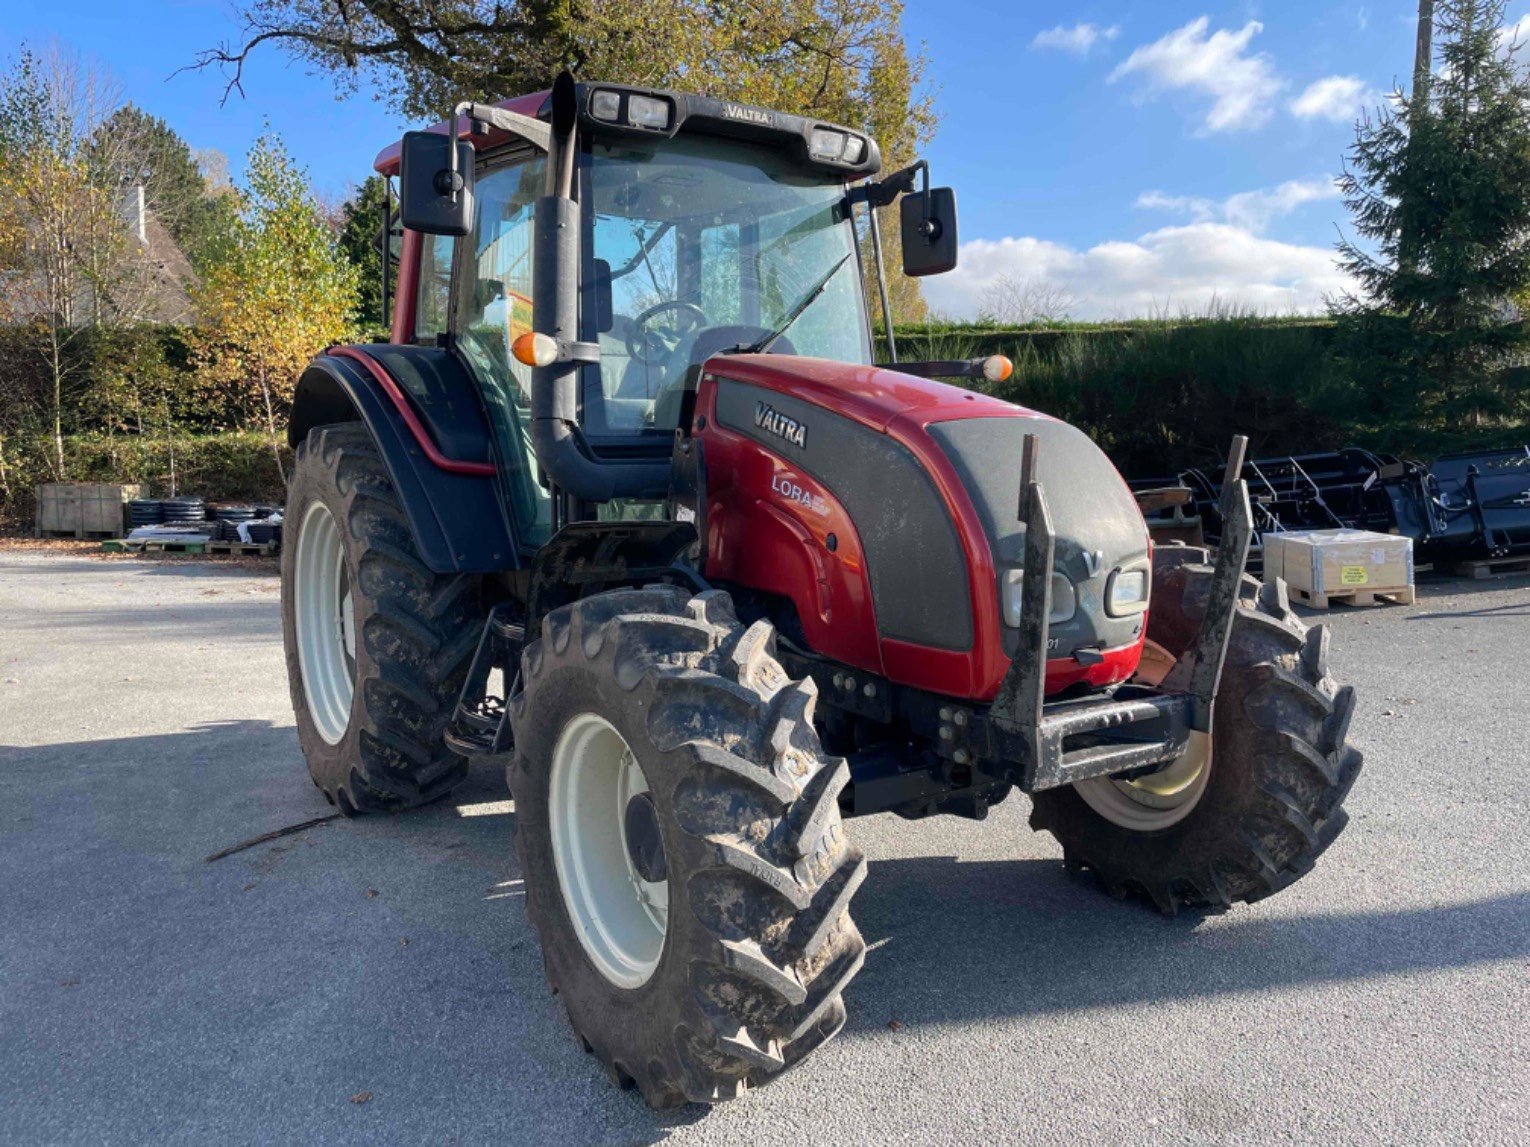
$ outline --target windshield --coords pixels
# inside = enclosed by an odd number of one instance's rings
[[[770,350],[859,363],[871,362],[861,283],[852,265],[855,249],[843,185],[809,177],[772,150],[733,141],[683,135],[672,140],[591,144],[586,170],[585,338],[600,343],[600,363],[584,369],[583,424],[592,439],[649,430],[669,434],[677,425],[682,391],[705,359],[721,351],[760,342],[784,324],[826,275],[828,279]]]

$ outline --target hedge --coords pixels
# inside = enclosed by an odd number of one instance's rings
[[[1523,413],[1479,426],[1441,425],[1421,417],[1382,422],[1372,397],[1352,383],[1336,352],[1336,329],[1324,320],[1217,316],[1212,318],[1015,328],[939,323],[896,329],[901,359],[965,358],[1004,353],[1016,363],[1012,380],[983,390],[1075,423],[1091,434],[1127,473],[1146,476],[1217,463],[1233,433],[1248,433],[1254,456],[1307,453],[1354,445],[1424,460],[1456,450],[1518,445],[1530,439],[1530,417]],[[185,333],[163,327],[72,341],[72,378],[64,412],[68,478],[150,482],[156,491],[167,491],[173,452],[179,490],[220,498],[276,498],[282,489],[270,448],[246,393],[202,387],[190,365]],[[0,327],[0,513],[27,518],[33,484],[54,479],[46,424],[17,414],[36,407],[49,386],[35,330]],[[1520,413],[1530,409],[1523,384],[1515,384]]]
[[[1326,321],[1227,316],[1210,320],[1010,329],[952,325],[895,328],[900,359],[958,359],[1004,353],[1016,364],[1012,379],[1000,385],[968,384],[1079,425],[1092,435],[1127,473],[1145,476],[1218,461],[1233,434],[1249,434],[1253,457],[1317,452],[1355,445],[1407,457],[1430,458],[1453,451],[1516,445],[1530,439],[1530,426],[1523,420],[1474,427],[1413,422],[1400,425],[1380,422],[1370,396],[1352,383],[1335,351],[1335,327]]]

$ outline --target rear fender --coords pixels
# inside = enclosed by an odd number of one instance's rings
[[[429,360],[407,374],[407,389],[370,347],[337,347],[311,361],[297,384],[288,432],[288,442],[296,448],[316,426],[358,420],[367,426],[385,462],[422,560],[435,573],[487,573],[516,568],[521,564],[495,474],[490,431],[471,389],[472,383],[449,352],[423,348],[386,348],[396,352],[410,351]],[[448,440],[452,454],[444,452],[435,435]]]

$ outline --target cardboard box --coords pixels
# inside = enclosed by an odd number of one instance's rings
[[[1413,540],[1408,537],[1346,529],[1264,534],[1264,580],[1282,577],[1291,589],[1304,591],[1313,596],[1373,592],[1411,588],[1414,584]]]

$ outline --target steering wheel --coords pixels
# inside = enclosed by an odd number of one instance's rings
[[[634,318],[624,337],[629,355],[634,360],[650,366],[660,366],[674,351],[679,341],[686,333],[709,324],[708,316],[699,305],[683,300],[667,300],[649,307]],[[657,358],[651,358],[645,353],[650,344],[650,337],[646,327],[649,321],[658,316],[673,311],[689,317],[690,322],[682,328],[677,322],[674,341],[662,348],[662,352]]]

